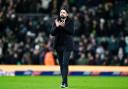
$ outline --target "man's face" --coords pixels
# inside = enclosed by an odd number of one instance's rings
[[[60,12],[60,16],[61,18],[65,18],[69,15],[68,14],[65,10],[62,9]]]

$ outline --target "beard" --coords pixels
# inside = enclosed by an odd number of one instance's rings
[[[68,17],[61,15],[63,16],[60,16],[61,19],[66,19]]]

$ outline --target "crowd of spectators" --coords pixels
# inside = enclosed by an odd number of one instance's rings
[[[58,14],[59,10],[63,5],[67,5],[70,11],[69,15],[74,21],[74,27],[75,31],[74,36],[74,43],[75,41],[74,49],[71,54],[69,63],[72,65],[124,65],[128,65],[128,0],[0,0],[0,64],[18,64],[16,65],[25,64],[42,64],[46,65],[48,64],[53,65],[58,64],[57,60],[56,53],[51,46],[52,40],[52,36],[50,36],[50,29],[52,22],[52,18]],[[51,61],[53,63],[47,63]],[[51,57],[46,57],[49,56]]]

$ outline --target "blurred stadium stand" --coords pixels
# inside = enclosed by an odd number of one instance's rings
[[[61,6],[66,5],[69,7],[70,13],[70,17],[74,19],[74,24],[75,32],[74,37],[75,45],[74,49],[70,58],[70,65],[113,65],[124,66],[128,65],[128,0],[0,0],[0,64],[10,64],[21,65],[25,64],[42,65],[54,65],[58,64],[56,57],[56,52],[54,52],[51,46],[52,38],[49,34],[50,32],[51,23],[53,19],[58,13]],[[45,57],[49,55],[51,57]]]

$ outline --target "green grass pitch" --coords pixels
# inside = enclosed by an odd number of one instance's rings
[[[60,87],[61,77],[59,76],[18,76],[16,77],[0,77],[0,89],[61,89]],[[84,76],[69,76],[69,87],[66,89],[128,89],[128,77],[100,77]]]

